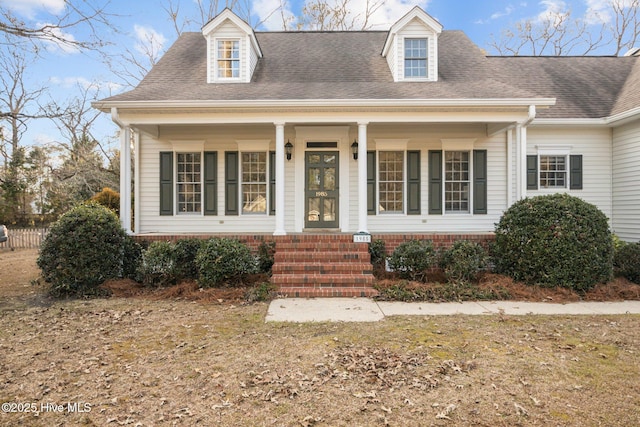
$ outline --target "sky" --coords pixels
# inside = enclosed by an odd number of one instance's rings
[[[611,18],[606,15],[605,0],[384,0],[383,4],[371,18],[372,29],[385,30],[415,6],[420,6],[441,23],[445,30],[462,30],[481,48],[488,50],[492,36],[499,37],[501,31],[524,19],[536,19],[561,10],[571,9],[574,15],[585,16],[595,23]],[[49,43],[29,73],[29,84],[49,87],[43,98],[43,104],[49,99],[63,101],[77,94],[79,87],[99,87],[101,98],[130,89],[119,77],[111,71],[99,55]],[[84,0],[90,3],[108,4],[106,8],[111,15],[111,23],[119,29],[118,33],[106,30],[103,38],[113,42],[112,52],[127,47],[133,52],[140,51],[145,40],[153,40],[156,49],[164,51],[176,40],[176,33],[165,9],[168,0]],[[65,12],[65,0],[0,0],[0,8],[11,10],[15,15],[29,24],[49,23]],[[282,17],[299,15],[304,0],[284,0],[286,7],[284,13],[273,13],[282,0],[246,0],[251,8],[250,24],[263,31],[282,30]],[[60,140],[60,135],[50,121],[43,119],[30,122],[28,131],[23,136],[22,145],[41,145]],[[102,115],[96,123],[94,135],[102,141],[112,140],[112,147],[117,147],[116,134],[117,128],[106,114]],[[179,4],[182,16],[197,16],[194,0],[172,0],[173,4]],[[79,40],[84,36],[82,28],[66,30],[68,35]],[[367,0],[349,0],[352,10],[359,10]],[[199,26],[193,25],[186,30],[199,31]],[[70,0],[75,4],[83,4],[80,0]]]

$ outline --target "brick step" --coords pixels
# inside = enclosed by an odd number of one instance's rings
[[[372,274],[372,267],[370,263],[340,262],[335,263],[315,262],[306,262],[304,263],[278,263],[273,265],[272,272],[274,274],[299,273],[310,274],[316,273],[327,274],[334,274],[338,273],[345,274]]]
[[[299,286],[341,286],[346,287],[371,285],[376,280],[372,274],[323,274],[319,273],[313,274],[300,274],[273,274],[271,278],[273,283],[283,286],[287,285],[292,286],[294,285]]]
[[[330,297],[373,297],[378,295],[378,291],[370,287],[342,287],[322,288],[300,287],[283,286],[279,288],[278,293],[283,296],[299,298]]]

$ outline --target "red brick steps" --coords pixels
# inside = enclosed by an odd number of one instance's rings
[[[306,234],[298,235],[277,236],[275,240],[276,244],[275,250],[272,281],[277,287],[280,294],[291,297],[367,297],[376,295],[377,291],[373,288],[374,278],[367,244],[361,243],[353,243],[353,237],[349,234],[328,234],[324,235]]]

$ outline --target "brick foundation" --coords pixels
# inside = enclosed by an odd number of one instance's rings
[[[191,238],[207,239],[213,237],[223,237],[236,239],[250,247],[255,253],[262,243],[275,242],[275,251],[272,280],[277,287],[279,294],[292,297],[369,297],[378,294],[373,285],[375,281],[367,243],[353,243],[353,235],[349,233],[327,233],[325,234],[291,234],[283,236],[274,236],[270,234],[247,234],[237,235],[225,234],[165,235],[139,235],[134,238],[139,242],[168,241],[174,242],[180,239]],[[479,234],[443,234],[380,233],[372,235],[372,242],[379,239],[384,241],[387,254],[392,254],[396,247],[403,242],[413,240],[432,240],[435,249],[450,247],[455,241],[462,240],[474,241],[485,246],[494,239],[493,233]]]

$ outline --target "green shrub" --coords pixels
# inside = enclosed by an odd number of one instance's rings
[[[632,243],[621,245],[616,249],[614,257],[614,270],[617,275],[624,277],[633,283],[640,284],[640,242]]]
[[[547,287],[566,287],[582,292],[590,289],[596,284],[610,279],[612,272],[613,243],[606,216],[596,207],[578,198],[563,193],[523,199],[511,206],[503,215],[495,229],[494,260],[497,272],[506,274],[518,280]]]
[[[258,256],[257,260],[258,266],[258,271],[264,273],[271,273],[274,262],[275,248],[275,242],[262,242],[258,248]]]
[[[470,283],[475,281],[480,271],[486,269],[487,259],[486,250],[480,245],[474,242],[466,241],[457,241],[449,248],[441,252],[439,263],[449,283]]]
[[[124,243],[123,268],[123,277],[139,281],[140,277],[138,275],[142,259],[143,247],[130,236],[126,236]]]
[[[244,298],[249,302],[271,301],[277,294],[275,285],[269,282],[262,282],[250,288]]]
[[[400,277],[411,280],[426,281],[427,273],[434,265],[436,260],[436,254],[432,242],[428,240],[424,241],[412,240],[399,244],[389,259],[389,265],[391,269],[399,273]]]
[[[195,261],[198,252],[204,244],[204,240],[195,238],[188,238],[184,239],[180,239],[176,241],[174,249],[174,255],[176,263],[176,273],[179,279],[197,279],[198,275],[198,269]]]
[[[89,202],[74,207],[53,224],[42,244],[37,263],[42,272],[43,279],[50,284],[50,293],[56,296],[71,296],[96,295],[100,293],[98,286],[108,279],[122,277],[123,273],[123,262],[127,235],[114,212],[103,206]]]
[[[176,284],[179,276],[176,258],[175,245],[169,242],[153,241],[143,253],[139,271],[142,283],[147,286],[159,287],[170,286]]]
[[[257,270],[256,260],[247,246],[236,240],[224,238],[212,238],[207,240],[197,254],[196,261],[199,273],[199,277],[198,282],[201,287],[213,287],[228,284],[230,285],[239,283],[247,274],[255,273]]]
[[[369,244],[369,251],[372,265],[377,269],[381,269],[385,267],[386,253],[386,246],[385,241],[381,239],[377,239]]]
[[[90,200],[108,208],[114,211],[118,216],[120,207],[120,197],[119,193],[105,186],[102,191],[92,196]]]

